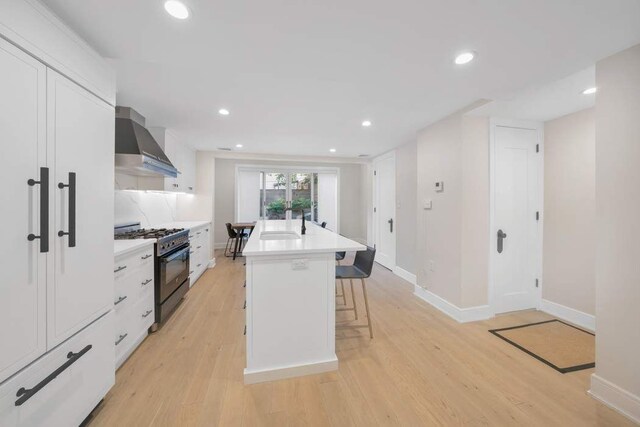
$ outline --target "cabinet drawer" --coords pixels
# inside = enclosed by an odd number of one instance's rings
[[[79,425],[100,401],[115,382],[113,334],[113,313],[110,311],[74,336],[70,338],[0,386],[0,426],[33,426],[37,425],[66,426]],[[28,391],[18,396],[19,390],[23,389],[35,391],[34,395]]]
[[[154,308],[154,300],[152,294],[151,297],[141,298],[136,305],[133,310],[133,317],[132,324],[135,324],[138,330],[142,331],[148,328],[153,324],[155,319]]]

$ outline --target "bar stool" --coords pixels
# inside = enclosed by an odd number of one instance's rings
[[[375,248],[367,247],[366,251],[357,251],[353,265],[347,266],[336,266],[336,279],[342,280],[346,279],[350,280],[353,308],[340,308],[335,311],[354,311],[356,320],[358,317],[354,290],[353,279],[360,279],[363,291],[367,320],[367,325],[343,325],[337,326],[337,329],[358,328],[368,328],[370,333],[370,338],[373,338],[372,326],[366,289],[365,279],[371,276],[376,250]],[[344,287],[343,292],[344,295]]]
[[[346,296],[344,290],[344,282],[340,279],[341,291],[343,293],[339,294],[337,292],[337,287],[336,290],[336,297],[342,297],[343,301],[343,305],[346,305]],[[346,252],[344,251],[340,251],[342,252],[336,252],[335,254],[335,258],[338,266],[339,264],[340,266],[340,261],[344,260],[346,256]]]

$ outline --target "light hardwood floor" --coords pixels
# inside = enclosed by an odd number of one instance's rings
[[[401,425],[405,426],[450,425],[622,426],[631,424],[628,420],[588,396],[590,370],[560,374],[489,333],[488,329],[547,319],[548,315],[534,311],[500,316],[485,322],[459,324],[412,295],[412,286],[377,265],[368,286],[375,338],[370,340],[366,329],[339,331],[336,345],[340,366],[336,372],[249,386],[243,385],[243,370],[245,361],[243,259],[233,261],[217,253],[217,267],[207,271],[191,290],[168,324],[145,341],[117,373],[116,383],[94,415],[90,426],[287,426],[320,425],[343,426]],[[341,312],[338,318],[348,318],[353,313]],[[360,290],[357,285],[359,307],[363,307]]]

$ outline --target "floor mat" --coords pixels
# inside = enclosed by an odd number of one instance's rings
[[[559,320],[554,319],[547,321],[491,330],[488,331],[558,371],[564,373],[593,368],[595,364],[595,335]]]

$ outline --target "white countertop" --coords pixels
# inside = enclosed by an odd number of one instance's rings
[[[299,234],[301,229],[301,220],[259,220],[252,234],[242,252],[246,256],[295,255],[344,251],[358,251],[365,250],[366,246],[310,222],[306,221],[306,234],[297,239],[285,240],[260,240],[260,234],[264,231],[294,231]]]
[[[211,223],[210,221],[177,221],[175,222],[171,222],[159,224],[154,224],[153,227],[148,228],[180,228],[191,229],[201,227],[207,225]]]
[[[153,246],[157,239],[133,239],[131,240],[114,240],[114,256],[116,257],[131,252],[141,249],[147,246]]]

